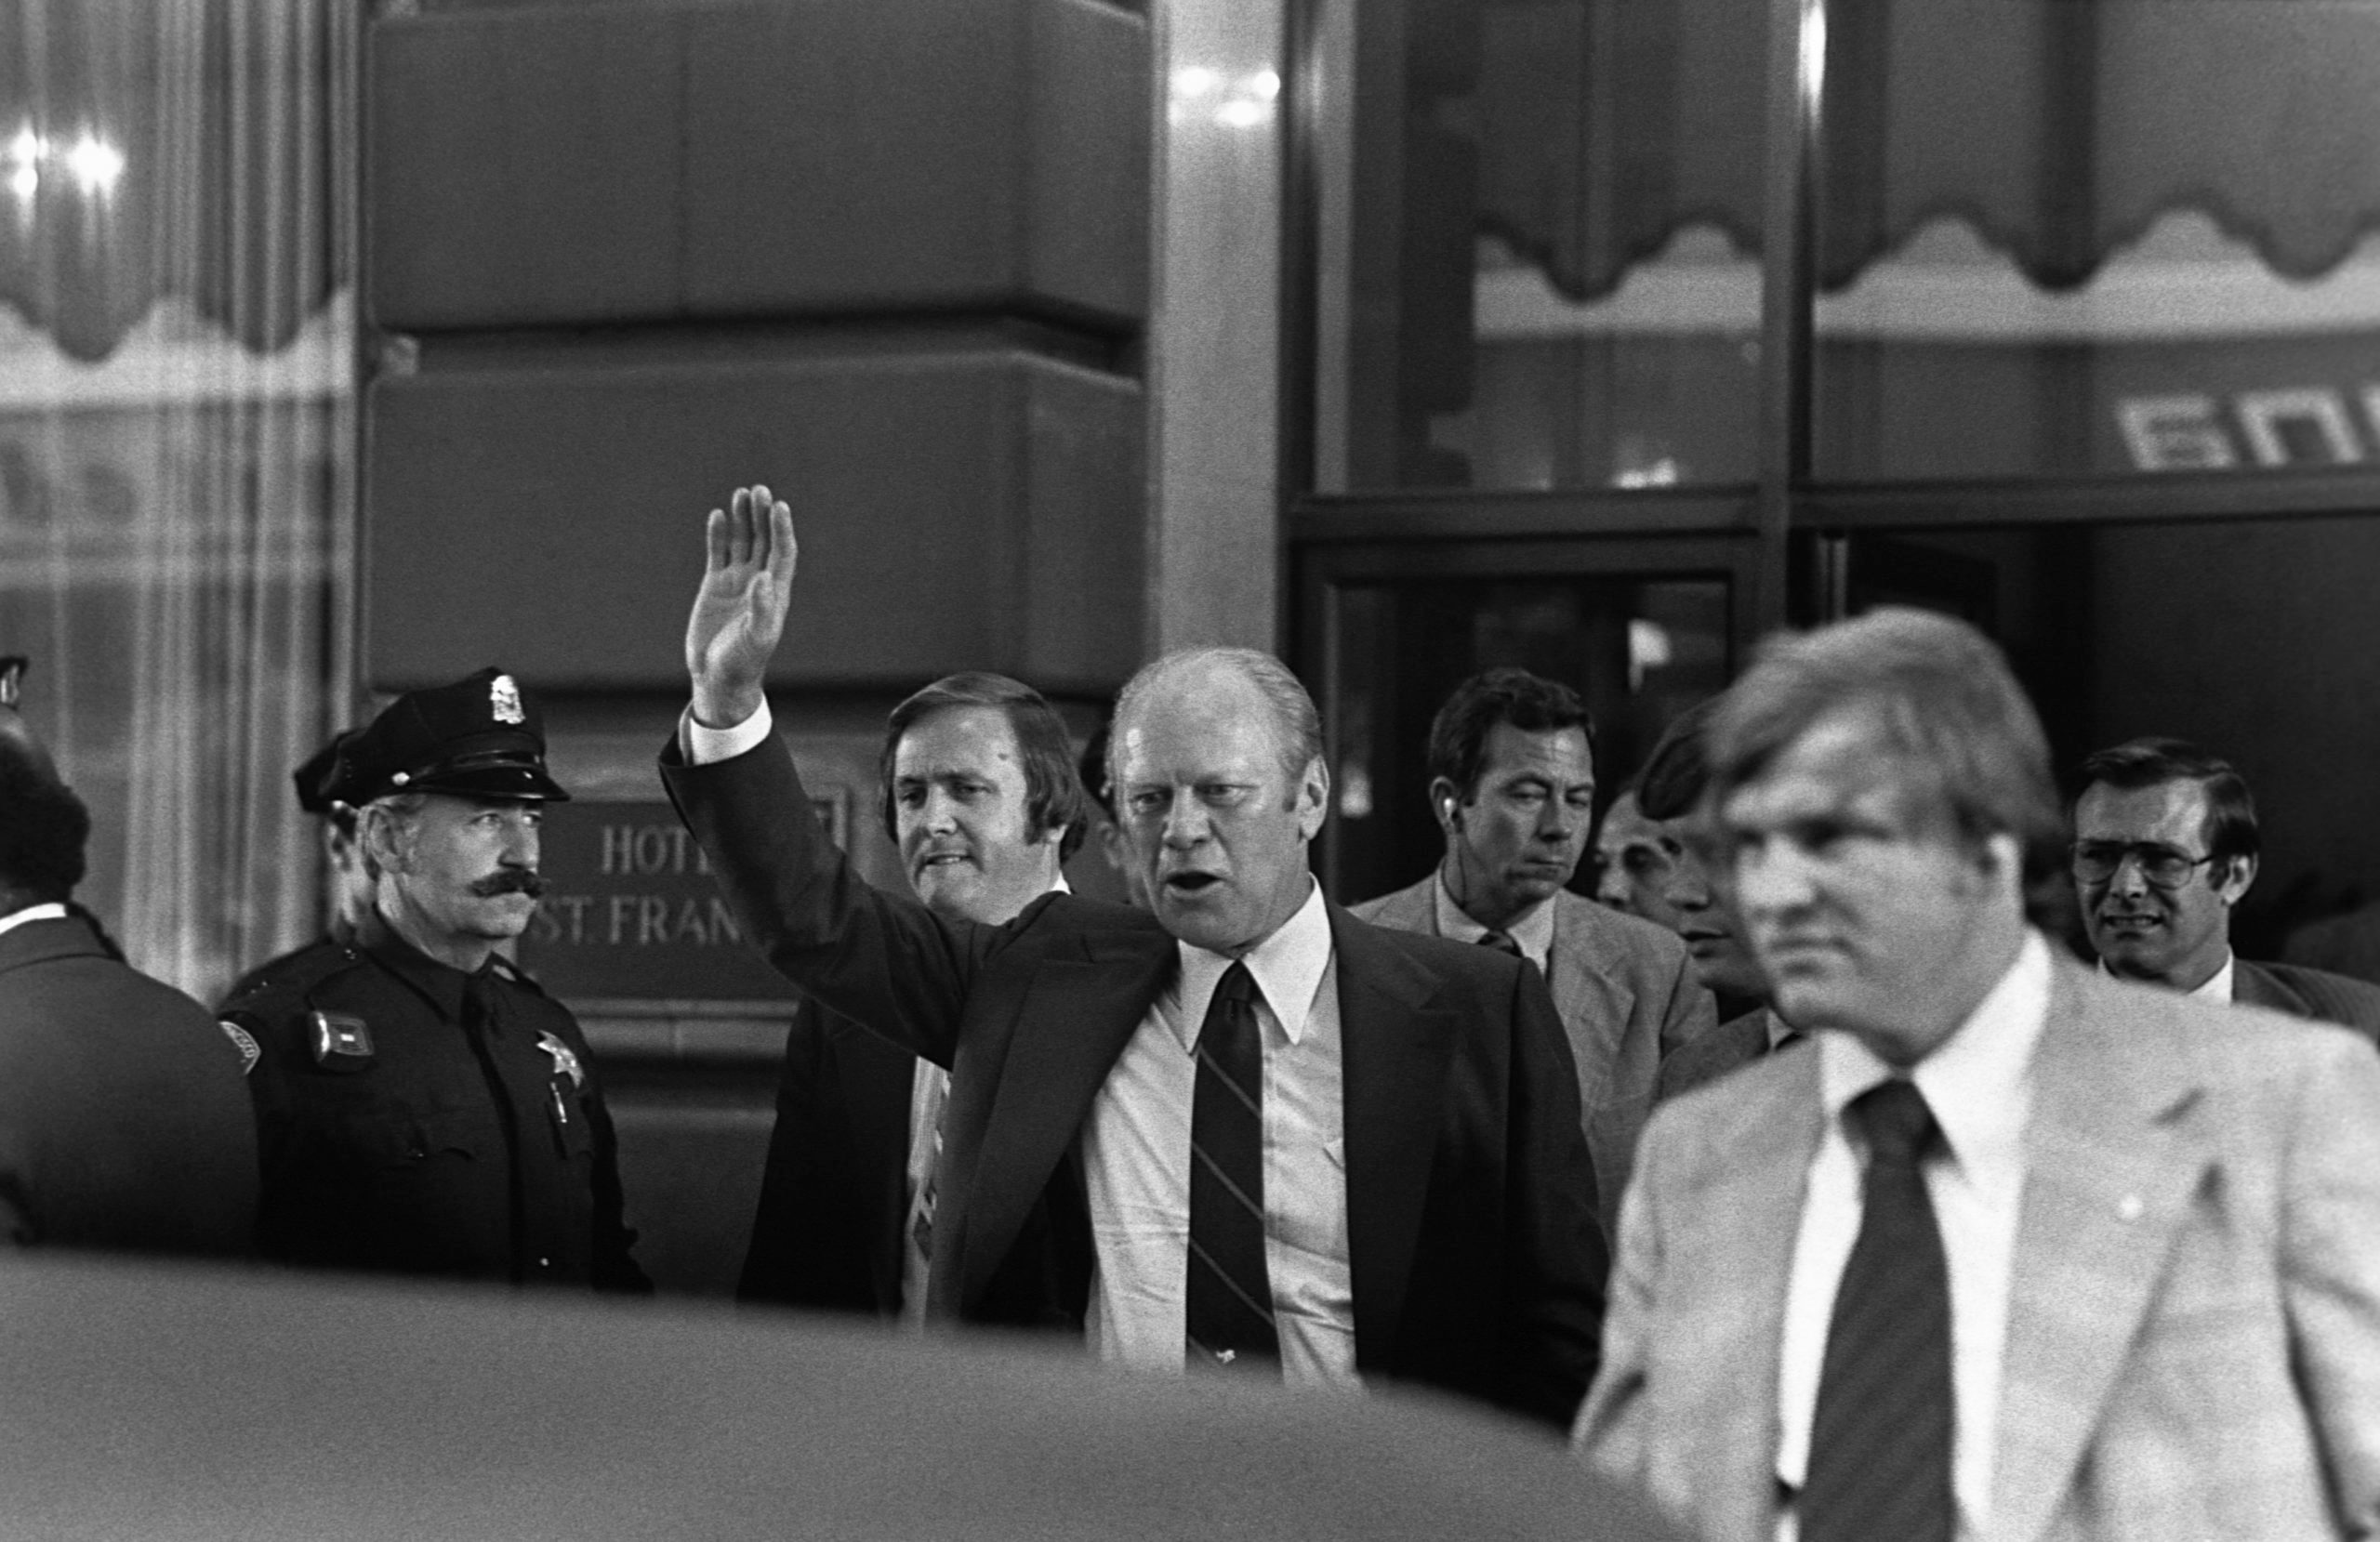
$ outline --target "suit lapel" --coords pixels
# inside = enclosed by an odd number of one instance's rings
[[[1086,938],[1080,957],[1046,959],[1035,970],[1014,1020],[979,1150],[972,1167],[960,1265],[961,1300],[972,1300],[1002,1260],[1059,1162],[1066,1156],[1102,1084],[1176,965],[1174,940],[1154,931],[1095,947]]]
[[[2038,1538],[2069,1486],[2212,1153],[2188,1113],[2200,1098],[2200,1069],[2149,996],[2138,999],[2061,965],[2054,986],[2049,1021],[2034,1059],[2032,1108],[2026,1134],[2027,1174],[2012,1268],[1993,1490],[1992,1533],[2016,1542]]]
[[[1595,949],[1585,907],[1592,903],[1564,891],[1555,895],[1555,931],[1550,984],[1556,1006],[1580,1067],[1613,1068],[1620,1064],[1623,1039],[1634,1014],[1634,994],[1594,964]],[[1592,1110],[1603,1098],[1604,1087],[1581,1087]]]
[[[1697,1247],[1663,1258],[1662,1272],[1693,1289],[1700,1309],[1673,1330],[1692,1337],[1694,1363],[1712,1369],[1690,1397],[1682,1423],[1695,1431],[1695,1450],[1678,1456],[1679,1466],[1708,1484],[1701,1519],[1711,1535],[1765,1537],[1775,1526],[1775,1460],[1780,1437],[1778,1373],[1787,1297],[1811,1167],[1824,1126],[1814,1047],[1745,1076],[1746,1102],[1722,1123],[1706,1121],[1700,1169],[1713,1176],[1702,1192],[1681,1197]]]
[[[1335,903],[1329,907],[1334,942],[1342,1037],[1348,1226],[1358,1365],[1374,1368],[1387,1363],[1401,1316],[1445,1104],[1448,1069],[1456,1035],[1456,1014],[1433,1004],[1439,982],[1426,969]]]
[[[868,1264],[881,1299],[892,1299],[901,1284],[905,1230],[908,1216],[908,1172],[911,1109],[916,1058],[879,1039],[864,1027],[807,1000],[800,1010],[826,1014],[825,1030],[832,1053],[844,1113],[861,1173],[872,1176],[876,1186],[867,1202],[872,1214],[891,1221],[875,1239]]]
[[[2238,1004],[2262,1007],[2299,1017],[2314,1016],[2310,1004],[2283,980],[2251,962],[2240,960],[2235,963],[2233,980],[2233,1001]]]

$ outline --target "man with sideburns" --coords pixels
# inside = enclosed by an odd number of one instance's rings
[[[935,1176],[949,1081],[947,1072],[815,1003],[805,1003],[790,1029],[753,1234],[738,1289],[739,1299],[920,1320],[936,1203]],[[998,926],[1043,894],[1066,889],[1062,864],[1081,841],[1087,814],[1064,722],[1038,692],[1004,676],[971,672],[943,678],[906,698],[890,715],[880,758],[881,817],[918,900],[954,919]]]
[[[1714,1026],[1713,998],[1691,977],[1686,946],[1651,920],[1619,913],[1566,890],[1587,846],[1594,790],[1591,722],[1584,703],[1571,688],[1509,666],[1483,671],[1459,684],[1435,716],[1429,737],[1430,797],[1444,837],[1444,853],[1433,873],[1408,887],[1357,905],[1354,914],[1381,925],[1515,953],[1544,972],[1571,1046],[1606,1234],[1613,1229],[1662,1057]]]

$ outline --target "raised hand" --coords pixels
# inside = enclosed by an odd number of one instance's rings
[[[759,484],[734,492],[728,510],[712,509],[707,521],[707,568],[689,619],[685,646],[695,720],[707,728],[730,728],[752,717],[762,705],[766,666],[783,633],[798,551],[789,507]]]

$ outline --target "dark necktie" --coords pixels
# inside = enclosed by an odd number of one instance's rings
[[[1263,1060],[1251,976],[1243,963],[1235,961],[1217,985],[1197,1041],[1185,1323],[1190,1361],[1277,1375],[1279,1351],[1265,1252],[1263,1151]]]
[[[1489,929],[1477,939],[1478,945],[1491,948],[1516,958],[1525,958],[1526,955],[1517,941],[1509,933],[1495,929]]]
[[[1835,1298],[1814,1414],[1806,1479],[1798,1503],[1801,1542],[1949,1542],[1953,1534],[1952,1437],[1955,1424],[1948,1265],[1920,1165],[1938,1128],[1922,1093],[1910,1082],[1895,1078],[1863,1094],[1846,1111],[1865,1127],[1869,1148],[1861,1226]]]

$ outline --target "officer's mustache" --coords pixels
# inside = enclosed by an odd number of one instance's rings
[[[542,897],[549,888],[548,880],[534,869],[508,867],[473,882],[470,886],[470,892],[477,897],[494,897],[511,892],[521,892],[534,899]]]

